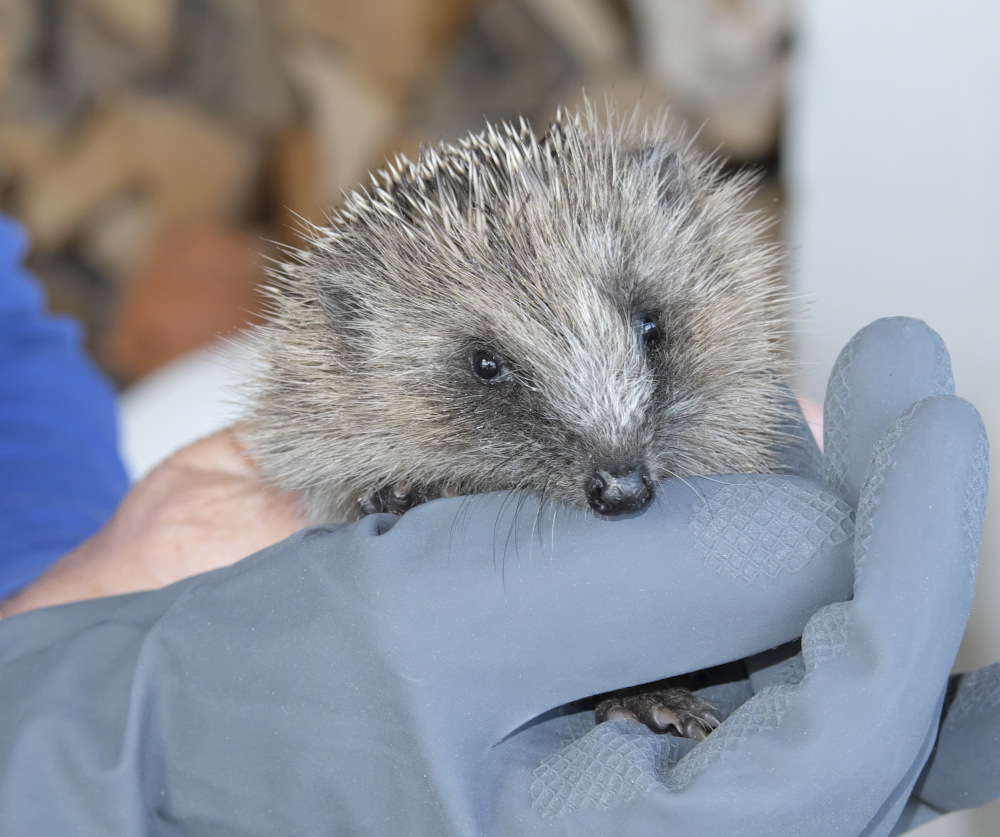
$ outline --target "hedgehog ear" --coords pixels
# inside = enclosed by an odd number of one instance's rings
[[[360,318],[362,311],[362,305],[358,297],[346,288],[327,285],[319,288],[318,297],[322,307],[333,325],[338,327],[343,326],[348,327],[355,324]]]
[[[690,182],[679,155],[670,143],[664,142],[637,148],[632,153],[639,166],[649,172],[658,192],[658,201],[662,209],[671,212],[681,209],[689,204],[693,195]]]
[[[360,297],[337,281],[325,281],[319,284],[317,295],[319,302],[334,331],[346,349],[351,349],[363,335],[365,321],[364,304]]]

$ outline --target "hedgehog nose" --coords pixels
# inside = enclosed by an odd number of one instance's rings
[[[611,516],[640,510],[652,499],[654,491],[653,483],[647,467],[640,463],[614,472],[598,469],[586,484],[587,497],[590,506],[600,513]]]

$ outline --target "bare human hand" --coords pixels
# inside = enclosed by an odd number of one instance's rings
[[[97,533],[58,561],[38,580],[3,603],[2,616],[57,604],[159,588],[184,578],[230,564],[283,539],[304,526],[293,497],[262,484],[231,428],[196,442],[167,459],[133,487],[110,521]]]

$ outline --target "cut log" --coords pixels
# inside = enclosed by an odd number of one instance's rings
[[[305,123],[295,123],[280,134],[275,143],[270,169],[273,196],[275,201],[277,233],[279,240],[288,245],[299,247],[303,245],[308,224],[322,224],[329,205],[323,198],[319,170],[319,151],[312,133]]]
[[[0,178],[5,180],[14,177],[30,176],[46,163],[53,154],[57,144],[58,129],[55,123],[23,120],[0,123]]]
[[[20,215],[30,231],[34,248],[49,252],[64,245],[95,208],[125,188],[134,172],[132,164],[133,151],[131,147],[128,115],[122,108],[110,108],[97,113],[66,146],[50,156],[45,166],[25,176],[20,193]]]
[[[628,57],[628,35],[606,0],[522,0],[529,9],[547,26],[586,72],[597,73],[625,65]]]
[[[259,166],[259,152],[255,144],[242,139],[218,123],[191,107],[151,98],[131,98],[122,103],[127,116],[133,170],[143,186],[150,190],[159,215],[166,225],[203,220],[236,220],[243,210]]]
[[[283,0],[276,5],[292,38],[324,41],[338,48],[350,63],[378,83],[397,94],[407,88],[448,54],[455,38],[469,20],[475,0]]]
[[[138,194],[124,194],[117,197],[101,208],[94,219],[82,232],[80,244],[82,253],[88,262],[97,268],[119,286],[131,279],[143,260],[154,237],[163,224],[155,205],[148,195]]]
[[[105,356],[108,364],[123,381],[132,381],[182,355],[256,320],[258,303],[256,290],[262,275],[259,266],[260,241],[255,236],[212,225],[201,225],[175,230],[157,240],[137,274],[124,290],[108,333]]]
[[[89,123],[60,150],[49,157],[44,168],[26,177],[21,194],[21,216],[29,227],[37,249],[52,250],[65,245],[100,206],[129,187],[148,191],[161,221],[167,225],[199,219],[233,219],[239,215],[256,172],[258,160],[257,149],[191,107],[151,98],[127,97],[97,111]]]
[[[58,32],[53,49],[53,75],[63,96],[68,95],[73,106],[80,107],[129,90],[159,70],[168,52],[168,43],[163,43],[159,52],[143,48],[131,41],[120,38],[107,26],[104,18],[86,2],[59,3],[54,21]]]
[[[0,93],[5,89],[15,73],[22,68],[35,45],[38,27],[38,5],[28,0],[0,0]]]
[[[389,143],[398,132],[399,108],[395,101],[330,50],[307,48],[290,55],[290,68],[307,106],[309,124],[315,138],[318,155],[319,193],[323,200],[331,204],[340,203],[342,190],[353,188],[367,179],[366,172],[381,165]]]
[[[85,0],[86,4],[97,14],[105,25],[118,37],[131,43],[147,52],[160,55],[167,51],[172,36],[177,0]]]
[[[240,125],[240,130],[270,136],[294,116],[294,104],[283,69],[279,27],[274,22],[283,0],[188,0],[181,4],[177,27],[177,80],[196,102],[210,111]]]
[[[794,21],[794,0],[704,0],[695,4],[686,0],[631,0],[635,14],[642,62],[672,96],[676,109],[693,125],[704,125],[699,138],[707,148],[722,145],[723,151],[742,160],[764,157],[776,147],[787,63],[787,49]]]

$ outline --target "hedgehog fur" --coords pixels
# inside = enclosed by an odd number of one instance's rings
[[[297,493],[312,521],[348,520],[380,507],[395,510],[435,496],[519,488],[584,508],[593,476],[642,464],[653,480],[701,474],[771,471],[787,403],[783,393],[789,310],[776,246],[765,239],[767,220],[745,209],[757,181],[752,174],[725,175],[721,163],[670,137],[665,124],[599,118],[590,104],[575,114],[564,114],[538,139],[527,124],[491,126],[452,145],[422,148],[415,164],[401,157],[372,177],[372,186],[351,192],[327,225],[310,228],[311,244],[271,272],[268,319],[253,336],[260,365],[246,392],[244,422],[247,444],[266,478]]]

